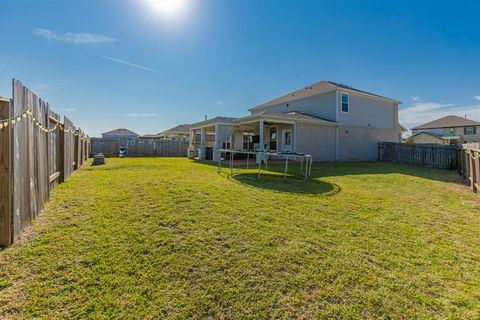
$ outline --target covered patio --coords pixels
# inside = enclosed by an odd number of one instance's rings
[[[285,113],[266,112],[239,118],[233,118],[219,117],[193,124],[190,131],[189,159],[208,160],[219,161],[222,156],[221,150],[261,152],[302,153],[309,153],[310,149],[315,147],[315,137],[309,136],[317,134],[315,127],[323,128],[327,127],[336,136],[337,123],[302,113],[295,112]],[[257,156],[257,162],[262,161],[261,157]]]

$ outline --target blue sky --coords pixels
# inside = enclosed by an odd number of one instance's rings
[[[141,134],[156,133],[178,124],[200,121],[206,115],[240,116],[247,114],[248,108],[320,80],[331,80],[401,100],[400,121],[408,127],[448,114],[465,115],[480,122],[480,24],[478,20],[480,2],[472,1],[409,1],[233,0],[185,0],[182,8],[174,13],[161,10],[154,2],[180,0],[0,0],[0,7],[0,96],[11,96],[11,78],[17,78],[50,103],[54,110],[71,118],[91,136],[119,127],[127,127]]]

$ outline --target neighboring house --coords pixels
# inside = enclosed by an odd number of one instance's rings
[[[461,117],[450,115],[412,128],[412,137],[411,139],[413,143],[419,143],[452,144],[476,142],[480,142],[480,122],[475,121],[468,119],[465,117]]]
[[[182,124],[170,129],[164,131],[158,134],[159,138],[173,140],[189,141],[190,131],[190,124]]]
[[[126,139],[132,139],[137,138],[140,136],[139,135],[132,131],[128,129],[123,128],[119,128],[105,133],[102,133],[102,138],[107,138]]]
[[[410,137],[408,141],[413,144],[444,144],[444,140],[441,136],[428,132],[420,132]]]
[[[220,157],[219,149],[226,148],[236,150],[265,150],[283,152],[295,152],[311,154],[315,161],[375,160],[377,156],[377,144],[381,141],[400,142],[403,129],[398,122],[398,109],[399,101],[328,81],[322,81],[249,109],[250,115],[240,118],[218,117],[191,125],[190,135],[191,139],[189,156],[193,157],[195,153],[200,159],[206,159],[211,154],[214,161]],[[206,138],[209,133],[215,134],[215,140],[209,143]],[[200,139],[195,138],[200,131]]]
[[[124,128],[120,128],[104,133],[102,133],[102,139],[115,140],[119,141],[120,145],[125,146],[127,145],[129,140],[133,140],[138,139],[139,135],[132,131]]]

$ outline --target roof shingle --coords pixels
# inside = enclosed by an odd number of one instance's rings
[[[419,129],[429,129],[450,128],[455,127],[476,126],[480,126],[480,122],[475,121],[461,117],[453,115],[449,115],[433,121],[412,128],[412,130]]]
[[[115,136],[139,136],[138,134],[128,129],[124,128],[120,128],[108,132],[102,133],[102,135]]]
[[[189,132],[191,125],[192,124],[182,124],[177,126],[166,130],[158,134],[159,135],[171,134],[180,133],[189,133]]]

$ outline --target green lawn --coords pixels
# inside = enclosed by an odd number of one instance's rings
[[[239,171],[235,178],[217,174],[216,167],[183,159],[107,159],[107,165],[99,167],[84,166],[65,183],[56,188],[44,213],[18,244],[0,252],[0,318],[20,319],[25,318],[133,318],[144,319],[179,318],[213,319],[324,318],[446,318],[470,319],[480,318],[480,198],[464,187],[456,173],[383,163],[314,164],[311,182],[283,182],[281,177],[263,176],[261,181],[256,180],[255,171]]]

